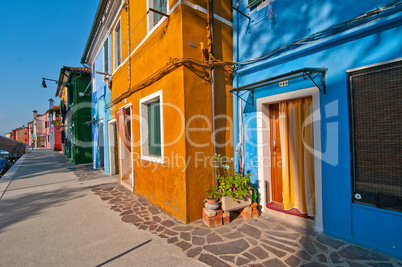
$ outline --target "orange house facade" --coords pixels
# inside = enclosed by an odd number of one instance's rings
[[[108,11],[119,3],[118,11],[105,37],[111,35],[111,71],[103,74],[104,79],[111,81],[111,102],[109,106],[113,119],[107,123],[115,123],[117,130],[117,145],[120,183],[134,192],[143,196],[181,221],[187,223],[201,219],[206,187],[215,184],[212,156],[216,153],[232,157],[233,153],[232,115],[233,107],[229,91],[232,83],[231,70],[225,62],[232,62],[232,8],[231,1],[215,1],[212,8],[205,0],[182,1],[172,0],[151,0],[131,1],[101,1],[98,10],[88,43],[96,33],[96,22],[102,23],[102,17],[108,18]],[[113,132],[109,132],[109,138],[113,138]],[[82,63],[86,64],[84,52]]]

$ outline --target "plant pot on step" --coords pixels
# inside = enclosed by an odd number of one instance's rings
[[[217,210],[219,207],[218,199],[216,199],[208,198],[204,200],[205,206],[205,208],[212,210]]]
[[[242,209],[243,208],[248,207],[251,205],[252,201],[252,191],[249,191],[249,192],[245,198],[239,200],[234,198],[230,196],[225,196],[221,197],[222,210],[225,212]]]

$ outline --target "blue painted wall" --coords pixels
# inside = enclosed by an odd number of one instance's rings
[[[100,146],[103,146],[104,150],[104,169],[107,174],[110,174],[109,149],[108,122],[111,118],[111,112],[109,106],[111,98],[111,92],[103,78],[101,74],[96,74],[96,71],[100,72],[104,72],[104,48],[102,48],[96,58],[95,63],[95,69],[91,69],[92,82],[96,84],[92,88],[96,88],[96,92],[92,92],[92,111],[91,113],[93,121],[97,121],[92,124],[93,155],[93,168],[100,168],[101,159],[100,150]],[[100,128],[103,128],[103,143],[99,143],[99,138]],[[109,41],[108,50],[109,59],[110,57],[111,46]],[[110,60],[108,60],[109,68],[110,71]]]
[[[394,59],[402,56],[401,38],[402,34],[402,23],[401,8],[381,13],[376,21],[354,28],[341,28],[337,34],[314,42],[305,43],[303,46],[293,45],[278,53],[271,53],[272,50],[301,38],[350,19],[384,4],[390,1],[361,1],[313,0],[307,1],[277,0],[272,3],[275,19],[269,20],[266,7],[259,11],[255,8],[251,10],[247,8],[247,1],[243,1],[238,8],[246,14],[250,12],[251,20],[233,10],[233,27],[234,35],[233,42],[234,60],[238,62],[252,59],[270,52],[272,56],[237,70],[234,79],[234,88],[306,67],[328,67],[326,78],[327,95],[320,94],[321,133],[322,161],[322,186],[323,222],[324,232],[331,236],[353,242],[398,257],[402,257],[401,231],[402,213],[390,212],[361,205],[352,204],[350,135],[349,131],[348,82],[346,70]],[[244,145],[245,155],[245,172],[253,173],[253,183],[258,181],[257,147],[252,144],[257,142],[255,108],[234,96],[234,124],[235,146],[240,140],[241,128],[239,120],[239,104],[243,110],[246,141]],[[310,80],[297,79],[289,81],[289,86],[281,88],[276,84],[255,90],[254,99],[315,86]],[[386,230],[374,231],[385,226]],[[239,156],[236,152],[236,164]]]

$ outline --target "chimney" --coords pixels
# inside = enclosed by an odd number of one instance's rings
[[[37,116],[37,112],[39,111],[35,110],[33,112],[33,117],[35,120]]]
[[[49,109],[51,109],[54,103],[54,100],[52,98],[48,100],[49,102]]]

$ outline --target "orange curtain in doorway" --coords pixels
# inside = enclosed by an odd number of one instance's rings
[[[127,115],[125,109],[123,108],[115,112],[116,116],[116,122],[119,134],[121,141],[128,150],[130,153],[131,151],[131,146],[130,142],[131,142],[130,130],[128,126],[129,125],[128,120],[131,119]]]
[[[279,116],[280,138],[283,165],[282,169],[283,189],[283,198],[285,211],[295,207],[302,213],[311,216],[315,216],[315,196],[314,173],[314,157],[307,149],[313,147],[312,124],[312,98],[308,97],[279,103]]]

